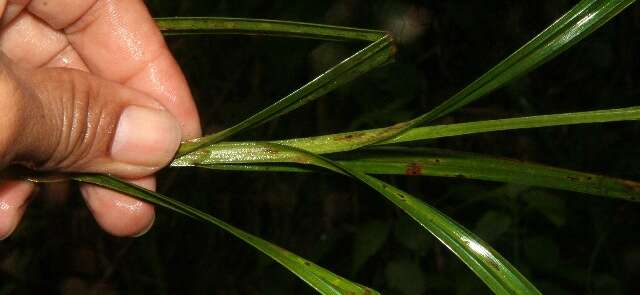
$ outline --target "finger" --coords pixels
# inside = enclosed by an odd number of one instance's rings
[[[23,13],[13,22],[3,28],[0,32],[0,50],[13,60],[21,65],[35,68],[38,67],[55,67],[77,69],[77,70],[88,71],[88,69],[84,62],[75,50],[69,43],[65,35],[58,31],[54,30],[46,24],[32,15],[27,13]]]
[[[164,40],[141,0],[47,0],[48,5],[42,5],[45,1],[33,0],[27,9],[55,28],[64,28],[68,39],[92,72],[107,79],[123,83],[141,91],[159,100],[181,122],[185,138],[200,136],[200,129],[198,115],[187,84],[181,71],[165,44]],[[60,12],[59,6],[74,7],[68,11]],[[93,2],[88,8],[86,2]],[[76,7],[72,4],[84,3]]]
[[[5,11],[2,15],[2,19],[0,21],[0,25],[5,25],[9,23],[18,16],[28,3],[31,0],[8,0],[10,1],[3,0],[7,3],[3,10],[0,10],[0,12]]]
[[[21,181],[4,181],[0,183],[0,240],[3,240],[10,236],[17,226],[25,210],[29,197],[33,190],[34,186],[31,182]]]
[[[2,117],[6,128],[0,134],[0,155],[12,158],[4,162],[25,164],[44,170],[85,171],[114,174],[123,177],[140,177],[149,175],[163,167],[172,159],[181,138],[180,128],[174,117],[163,109],[154,99],[127,87],[100,79],[84,72],[62,69],[45,69],[29,70],[12,65],[0,83],[0,95],[7,98],[0,101],[15,118]]]
[[[83,60],[81,58],[72,46],[68,46],[51,59],[48,63],[44,65],[44,67],[55,68],[63,68],[74,69],[87,72],[89,71]]]
[[[32,0],[28,6],[28,10],[35,15],[47,21],[53,29],[60,30],[75,22],[94,5],[96,5],[97,0]]]
[[[64,34],[51,28],[40,20],[27,13],[22,13],[11,23],[0,30],[0,49],[10,58],[23,66],[35,67],[39,67],[47,63],[70,46],[69,42]]]
[[[81,190],[87,205],[98,223],[104,230],[113,235],[118,236],[130,236],[137,237],[146,233],[152,226],[155,219],[155,212],[153,206],[147,203],[116,192],[93,185],[83,184]],[[131,182],[151,190],[155,190],[155,180],[152,176],[132,181]]]

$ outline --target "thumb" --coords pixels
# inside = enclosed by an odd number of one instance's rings
[[[0,127],[0,167],[11,164],[20,164],[41,170],[108,173],[129,178],[134,178],[149,175],[169,163],[177,149],[181,138],[181,129],[176,119],[151,97],[119,84],[110,82],[84,72],[67,69],[28,69],[19,67],[6,58],[0,57]]]

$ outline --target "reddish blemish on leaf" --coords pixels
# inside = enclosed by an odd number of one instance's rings
[[[638,182],[626,180],[622,180],[621,183],[624,187],[631,190],[635,192],[640,192],[640,183]]]
[[[313,161],[309,158],[305,156],[296,156],[293,160],[293,162],[306,165],[307,164],[311,164],[312,162]]]
[[[362,137],[366,135],[366,133],[362,132],[360,133],[355,133],[339,136],[334,138],[334,140],[339,141],[349,141],[357,139]]]
[[[280,150],[273,148],[269,146],[268,147],[264,147],[263,150],[266,154],[275,155],[279,154],[280,152]]]
[[[422,165],[418,163],[414,162],[408,164],[405,171],[405,175],[410,176],[414,176],[421,175],[422,173]]]

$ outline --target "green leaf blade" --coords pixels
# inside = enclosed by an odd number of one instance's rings
[[[353,175],[369,185],[399,207],[431,233],[457,256],[496,294],[541,294],[520,272],[495,250],[471,232],[438,210],[405,192],[371,176],[352,170]]]
[[[636,0],[583,0],[577,4],[536,37],[456,94],[429,112],[413,120],[410,126],[417,126],[434,120],[450,113],[478,99],[533,70],[542,64],[563,52],[590,34],[635,1]]]
[[[93,184],[126,194],[133,197],[138,198],[177,212],[195,219],[215,225],[239,238],[275,260],[322,294],[333,294],[337,295],[346,294],[379,294],[377,291],[349,281],[291,252],[258,237],[252,235],[206,213],[160,194],[110,176],[91,174],[74,175],[73,179],[80,182]]]
[[[338,163],[322,157],[302,150],[275,144],[270,145],[275,149],[280,149],[284,152],[297,153],[299,158],[307,159],[307,164],[325,168],[348,175],[361,181],[380,193],[419,223],[430,232],[457,256],[493,291],[497,294],[541,294],[538,290],[514,267],[503,257],[475,235],[436,209],[409,194],[373,177],[354,169],[349,168]]]
[[[640,202],[640,183],[634,181],[581,172],[544,165],[471,153],[429,148],[378,148],[347,155],[341,162],[347,166],[357,170],[372,174],[383,174],[436,176],[510,183],[569,191],[635,202]]]
[[[167,36],[194,35],[217,34],[252,35],[275,36],[298,38],[327,40],[348,41],[360,41],[373,42],[384,36],[386,32],[382,31],[354,28],[327,25],[299,22],[259,19],[237,18],[213,17],[173,17],[171,18],[156,18],[155,20],[161,32]]]
[[[388,174],[414,176],[429,176],[462,178],[520,184],[582,193],[636,202],[640,201],[640,186],[638,182],[531,163],[464,152],[429,148],[377,147],[354,152],[332,155],[331,157],[346,167],[369,174]],[[195,166],[211,169],[252,171],[312,172],[307,168],[289,164],[306,165],[314,162],[296,151],[279,148],[281,144],[276,142],[224,142],[204,148],[175,160],[171,165],[177,167]],[[297,145],[288,147],[298,149]],[[331,165],[323,168],[332,169]]]
[[[178,155],[185,155],[206,146],[219,142],[232,136],[246,129],[260,125],[272,120],[322,96],[342,85],[351,81],[366,72],[387,62],[393,55],[395,51],[391,36],[385,36],[351,56],[297,90],[252,116],[235,125],[220,132],[210,135],[185,143],[181,145]]]
[[[583,0],[562,16],[533,39],[461,90],[445,101],[428,112],[403,124],[402,128],[380,134],[373,138],[367,138],[351,144],[349,149],[354,149],[400,136],[406,132],[442,117],[470,103],[483,97],[497,89],[533,70],[566,50],[586,37],[635,1],[636,0]]]
[[[399,135],[377,142],[378,139],[387,137],[406,127],[406,124],[401,123],[389,127],[309,137],[272,141],[275,143],[294,147],[318,154],[336,153],[356,150],[373,142],[376,145],[390,145],[409,142],[430,140],[439,138],[502,131],[548,127],[559,126],[640,120],[640,107],[635,107],[568,113],[532,116],[493,120],[437,125],[413,128]]]

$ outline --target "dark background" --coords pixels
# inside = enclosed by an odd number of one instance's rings
[[[188,1],[156,0],[147,2],[154,16],[220,16],[283,19],[392,30],[400,43],[395,63],[377,70],[319,100],[269,124],[240,135],[236,139],[272,139],[315,135],[385,126],[417,116],[446,99],[538,33],[578,1],[392,1],[388,0],[284,1]],[[161,174],[160,192],[206,211],[245,230],[279,244],[346,277],[389,294],[476,294],[490,292],[461,262],[382,197],[352,180],[330,175],[219,172],[194,169],[169,169]],[[114,238],[100,231],[72,185],[42,188],[15,234],[0,244],[0,294],[313,294],[311,289],[280,266],[223,231],[160,208],[154,229],[139,239]],[[389,181],[431,203],[487,240],[546,294],[627,294],[640,292],[640,241],[638,234],[640,208],[637,204],[575,193],[479,181],[422,177],[387,177]],[[357,50],[365,44],[239,36],[171,37],[168,41],[192,86],[207,134],[225,128],[273,102]],[[525,77],[440,121],[445,123],[638,105],[639,53],[640,6],[634,5],[574,48]],[[640,179],[639,124],[628,122],[493,133],[440,140],[430,146],[485,153],[636,180]],[[56,201],[67,189],[73,194],[68,203]]]

